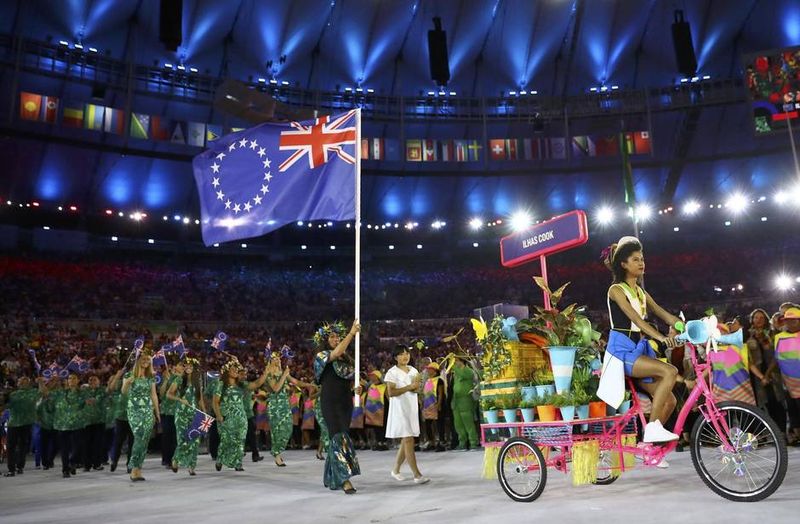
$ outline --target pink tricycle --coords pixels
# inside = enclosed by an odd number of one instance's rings
[[[774,421],[758,407],[740,402],[715,402],[710,384],[710,365],[698,360],[696,346],[687,342],[686,346],[697,374],[697,382],[680,412],[673,432],[682,434],[688,414],[697,405],[700,413],[691,432],[690,447],[692,461],[699,476],[712,491],[729,500],[749,502],[765,499],[777,490],[785,476],[787,468],[787,452],[785,440]],[[486,424],[481,426],[484,443],[488,433],[496,433],[499,428],[509,429],[514,436],[503,443],[497,461],[497,474],[503,490],[515,501],[532,502],[540,496],[546,486],[548,466],[566,473],[573,456],[573,447],[583,441],[598,440],[599,458],[595,483],[603,485],[613,483],[623,471],[632,467],[631,457],[639,458],[645,467],[654,467],[678,445],[676,441],[664,444],[636,444],[637,426],[647,423],[632,380],[627,380],[633,399],[633,407],[624,415],[584,420],[549,422]],[[710,338],[705,344],[706,351],[712,350]],[[577,432],[578,424],[588,429]]]

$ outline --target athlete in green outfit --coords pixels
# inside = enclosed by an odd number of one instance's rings
[[[219,472],[225,466],[233,468],[237,471],[243,471],[242,460],[244,453],[244,445],[247,429],[247,417],[244,410],[244,393],[258,389],[267,379],[267,366],[259,378],[253,382],[243,381],[244,369],[236,357],[232,357],[221,369],[221,375],[213,395],[213,407],[217,421],[220,440],[215,467]]]
[[[292,377],[288,366],[282,369],[280,353],[273,352],[267,368],[267,382],[269,387],[268,408],[271,436],[271,452],[277,466],[282,467],[286,465],[281,455],[291,437],[293,426],[292,415],[289,400],[289,385],[307,388],[316,389],[315,385],[304,382]]]
[[[148,350],[144,350],[135,363],[131,376],[123,380],[122,394],[128,396],[127,403],[127,414],[133,437],[133,441],[130,458],[131,480],[135,482],[145,480],[141,473],[141,469],[145,458],[154,422],[160,422],[160,416],[158,399],[152,365],[152,353]]]
[[[198,359],[188,357],[183,362],[181,375],[175,374],[175,379],[166,394],[169,400],[176,402],[175,415],[175,422],[177,445],[171,464],[172,471],[177,473],[179,467],[187,467],[190,475],[194,476],[196,465],[200,438],[188,439],[187,431],[195,415],[197,409],[206,412],[200,379],[201,373]]]
[[[83,416],[83,410],[86,403],[82,393],[78,388],[79,382],[78,376],[71,373],[67,379],[66,388],[45,394],[52,396],[54,403],[54,429],[59,433],[59,445],[62,463],[62,472],[64,479],[76,474],[75,466],[71,462],[71,458],[77,455],[80,448],[80,430],[84,427]]]
[[[17,380],[17,389],[10,394],[7,406],[10,416],[8,422],[7,444],[8,464],[8,472],[5,476],[12,477],[16,474],[22,474],[25,465],[25,461],[31,442],[31,432],[32,426],[36,421],[36,408],[43,389],[43,379],[39,379],[39,389],[32,387],[29,377],[23,376]]]

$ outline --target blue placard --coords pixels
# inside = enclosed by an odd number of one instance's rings
[[[501,264],[506,267],[515,267],[543,256],[553,254],[585,243],[588,239],[588,231],[586,214],[580,210],[575,210],[534,226],[524,231],[501,238]]]

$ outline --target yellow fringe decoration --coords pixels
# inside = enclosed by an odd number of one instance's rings
[[[484,446],[484,455],[482,473],[482,479],[497,479],[497,462],[500,450],[500,446]]]
[[[622,471],[621,471],[619,459],[619,453],[616,451],[611,451],[611,458],[612,470],[611,472],[612,476],[617,477],[621,476]],[[624,465],[626,469],[633,468],[635,464],[635,458],[633,453],[623,453]],[[629,435],[631,436],[626,436],[621,439],[622,446],[627,447],[636,447],[636,435]]]
[[[572,480],[573,486],[579,486],[593,483],[597,480],[597,476],[600,448],[598,439],[592,439],[583,441],[575,442],[572,447]]]

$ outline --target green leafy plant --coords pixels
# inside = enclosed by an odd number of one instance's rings
[[[480,407],[482,411],[491,411],[497,409],[497,405],[496,402],[495,397],[481,397],[479,403],[480,401]]]
[[[572,398],[574,402],[574,405],[579,406],[587,405],[591,400],[591,395],[587,393],[584,389],[580,388],[573,388],[572,393]]]
[[[548,285],[542,277],[534,277],[535,283],[548,295],[552,309],[546,309],[540,306],[536,306],[536,311],[529,321],[518,321],[518,331],[525,330],[535,333],[544,337],[550,346],[564,346],[583,347],[592,346],[599,338],[600,334],[592,329],[591,323],[583,313],[584,309],[576,304],[572,304],[562,309],[557,308],[562,296],[569,283],[563,285],[555,291],[551,291]]]
[[[552,405],[553,395],[549,394],[542,395],[537,395],[533,401],[535,406],[543,406]]]
[[[494,317],[488,326],[483,320],[472,319],[471,321],[476,334],[476,339],[483,349],[483,354],[481,358],[481,363],[483,370],[483,380],[491,380],[500,376],[512,363],[512,357],[510,352],[505,346],[506,338],[502,332],[504,316],[499,315]]]
[[[529,399],[521,401],[520,408],[522,409],[526,409],[533,408],[537,405],[536,398],[535,396],[533,399]]]
[[[521,396],[519,392],[508,394],[498,396],[496,403],[497,408],[502,409],[516,409],[521,402]]]
[[[553,384],[554,380],[552,370],[548,368],[539,368],[541,369],[534,370],[531,375],[530,385],[537,386]]]
[[[572,403],[572,396],[568,393],[555,394],[552,398],[551,404],[558,408],[562,407],[574,405]]]

